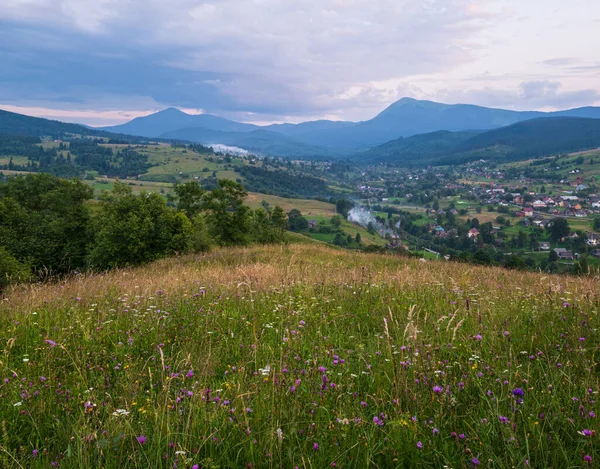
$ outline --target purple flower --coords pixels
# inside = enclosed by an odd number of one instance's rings
[[[39,452],[37,449],[35,449],[32,451],[32,455],[34,458],[38,456]]]
[[[592,436],[593,434],[593,432],[592,431],[588,429],[584,429],[582,433],[585,435],[583,436]]]
[[[418,441],[416,445],[418,449],[422,449],[423,447],[423,445],[421,441]]]
[[[439,394],[443,392],[443,388],[441,386],[437,386],[437,385],[433,387],[433,392],[437,394]]]
[[[57,343],[55,341],[48,339],[44,341],[52,347],[56,347],[57,345]]]
[[[139,444],[144,445],[147,441],[147,439],[145,435],[140,435],[136,438]]]
[[[191,369],[187,372],[186,377],[187,378],[192,378],[194,375],[193,369],[192,371]]]
[[[474,338],[476,339],[474,340],[480,341],[482,340],[482,336],[481,334],[477,334]]]
[[[585,455],[583,459],[586,462],[591,463],[592,461],[592,457],[589,455]]]
[[[517,388],[512,391],[512,394],[517,397],[523,397],[525,393],[523,389],[521,388]]]
[[[192,466],[192,469],[199,469],[199,465],[197,464],[196,464]]]
[[[472,465],[476,466],[481,464],[480,460],[476,457],[471,460]]]
[[[373,419],[374,424],[375,424],[379,426],[383,426],[384,424],[383,420],[379,419],[376,415]]]
[[[498,417],[501,423],[506,424],[507,424],[511,421],[506,417],[501,415],[499,416]]]
[[[315,442],[313,445],[313,449],[314,451],[318,451],[319,450],[319,446],[318,443]]]

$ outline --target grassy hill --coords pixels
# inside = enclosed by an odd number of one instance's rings
[[[198,256],[167,259],[142,268],[75,277],[56,284],[15,287],[0,303],[0,324],[3,331],[0,392],[6,404],[0,408],[3,427],[0,466],[39,468],[55,463],[63,467],[343,467],[496,467],[587,467],[600,457],[597,413],[600,280],[536,274],[334,250],[315,244],[225,249]]]

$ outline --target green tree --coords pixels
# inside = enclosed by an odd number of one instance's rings
[[[362,243],[361,242],[361,237],[360,233],[357,232],[355,238],[355,242],[358,244]]]
[[[165,201],[159,194],[142,192],[138,195],[133,194],[131,188],[121,183],[117,183],[111,192],[105,192],[101,198],[100,209],[92,221],[95,237],[94,244],[89,256],[90,265],[97,268],[110,268],[127,265],[143,264],[171,254],[187,251],[190,247],[192,226],[186,215],[167,206]]]
[[[246,190],[239,183],[229,180],[223,179],[218,181],[219,187],[205,194],[204,199],[207,215],[206,217],[210,233],[217,243],[223,246],[240,245],[244,245],[248,243],[248,238],[250,222],[249,208],[243,203],[248,194]]]
[[[548,258],[548,262],[550,263],[554,263],[558,261],[558,255],[555,250],[551,250],[549,253]]]
[[[600,216],[598,216],[594,218],[593,225],[593,229],[599,231],[600,231]]]
[[[203,201],[203,197],[206,191],[202,188],[198,182],[191,181],[183,184],[175,184],[173,188],[176,195],[177,206],[178,210],[183,211],[190,220],[202,210]]]
[[[86,254],[91,239],[88,227],[90,215],[87,201],[93,196],[93,190],[80,181],[69,181],[46,174],[38,174],[10,178],[7,183],[0,185],[0,244],[19,262],[30,265],[35,270],[42,270],[53,272],[66,272],[72,269],[85,267]]]
[[[337,200],[336,205],[336,209],[337,213],[339,213],[345,218],[349,217],[348,216],[349,211],[354,207],[354,203],[347,199],[344,198],[342,199]]]
[[[28,281],[31,277],[30,267],[14,258],[6,248],[0,245],[0,291],[11,283],[15,283]]]
[[[570,232],[570,228],[567,219],[562,217],[553,218],[548,224],[547,229],[551,239],[556,242],[560,241],[563,237],[567,236]]]
[[[342,221],[340,217],[339,216],[335,216],[330,219],[332,225],[338,228],[341,226]]]
[[[292,209],[288,214],[288,226],[289,230],[296,232],[306,230],[308,227],[308,223],[307,219],[303,216],[300,211],[296,209]]]

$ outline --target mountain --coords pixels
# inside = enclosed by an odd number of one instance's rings
[[[198,142],[208,145],[217,143],[239,147],[260,155],[270,155],[294,158],[317,159],[330,155],[327,150],[306,144],[276,132],[265,130],[259,128],[250,132],[226,132],[198,127],[191,127],[163,133],[160,138]]]
[[[105,134],[106,133],[77,124],[65,123],[53,120],[28,116],[11,112],[0,110],[0,133],[7,135],[34,136],[36,137],[45,136],[49,136],[55,138],[59,138],[66,134],[93,135]]]
[[[298,124],[273,124],[265,127],[265,129],[280,133],[287,136],[298,137],[314,132],[329,131],[351,127],[356,124],[352,122],[342,121],[318,120],[316,121],[311,121]]]
[[[353,159],[365,163],[377,163],[384,162],[393,164],[408,162],[412,163],[416,160],[429,160],[445,156],[454,153],[457,147],[482,131],[465,131],[459,132],[439,131],[429,133],[416,135],[406,138],[402,137],[375,147],[367,151],[356,154]]]
[[[125,124],[103,128],[100,130],[133,135],[137,135],[145,137],[158,137],[165,133],[181,129],[199,127],[210,130],[226,132],[249,132],[261,128],[251,124],[240,123],[219,117],[207,114],[191,115],[174,108],[169,108],[162,111],[146,116],[136,118]]]
[[[489,130],[503,127],[527,120],[544,117],[575,117],[600,118],[600,107],[587,107],[549,113],[534,111],[526,111],[522,112],[464,104],[451,105],[408,98],[403,98],[388,107],[372,119],[358,123],[341,121],[318,120],[296,124],[275,124],[263,127],[241,123],[206,114],[198,115],[190,115],[176,109],[171,108],[145,117],[137,118],[126,124],[104,128],[104,130],[148,137],[164,136],[175,131],[194,128],[231,133],[247,133],[259,130],[271,132],[263,135],[263,144],[255,147],[265,154],[267,146],[273,151],[280,146],[280,140],[277,134],[294,139],[296,145],[304,144],[313,150],[320,152],[320,156],[346,156],[401,137],[408,137],[443,130],[453,132],[469,130]],[[297,151],[299,156],[304,151],[299,147],[293,150],[289,141],[286,146],[286,153],[278,156],[287,156]],[[204,131],[196,131],[195,140],[204,143],[227,143],[203,141]],[[266,144],[268,139],[273,139],[273,145]],[[238,139],[230,135],[230,140]]]
[[[469,131],[457,132],[441,131],[404,138],[396,139],[373,148],[368,151],[355,154],[353,160],[374,163],[386,162],[396,164],[457,164],[481,158],[495,160],[508,161],[590,149],[600,147],[600,119],[573,117],[545,117],[534,119],[487,131]]]
[[[462,104],[452,105],[438,103],[430,101],[421,101],[409,98],[403,98],[390,106],[372,119],[344,128],[325,131],[318,131],[302,135],[302,140],[307,143],[344,152],[351,150],[364,149],[401,137],[408,137],[443,130],[455,132],[469,130],[489,130],[536,118],[547,117],[577,117],[600,118],[600,107],[589,107],[549,113],[534,111],[514,111]]]
[[[9,135],[40,137],[49,137],[55,139],[59,139],[72,135],[87,137],[92,136],[131,142],[137,142],[141,139],[137,136],[116,134],[77,124],[67,123],[48,119],[33,117],[21,114],[0,110],[0,134]]]

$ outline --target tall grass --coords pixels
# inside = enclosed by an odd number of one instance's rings
[[[16,287],[0,303],[1,356],[0,361],[0,467],[206,468],[251,467],[357,468],[374,467],[592,467],[600,457],[597,413],[600,286],[599,279],[556,277],[446,263],[428,263],[385,256],[357,254],[310,245],[219,250],[203,256],[164,260],[143,268],[71,278],[59,284]]]

